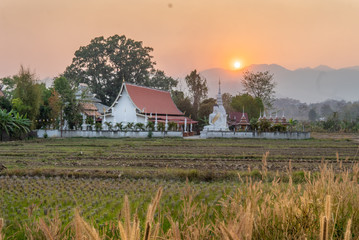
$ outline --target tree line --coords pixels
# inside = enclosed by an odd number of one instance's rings
[[[44,83],[40,83],[33,72],[21,66],[18,74],[0,79],[5,96],[0,98],[0,108],[7,112],[11,112],[29,120],[29,129],[41,128],[51,123],[55,127],[60,127],[63,119],[67,121],[70,128],[75,128],[82,124],[81,107],[75,95],[80,82],[88,85],[92,93],[106,105],[112,105],[124,80],[127,82],[163,90],[171,91],[173,99],[178,108],[187,116],[199,121],[201,125],[208,124],[208,117],[212,110],[216,100],[207,96],[208,90],[206,79],[201,76],[197,70],[193,70],[186,76],[185,80],[188,89],[188,93],[176,89],[179,80],[166,75],[164,71],[155,68],[156,64],[151,54],[152,48],[144,46],[142,42],[130,39],[125,36],[114,35],[107,38],[101,37],[94,38],[87,46],[80,47],[75,53],[71,64],[66,68],[64,72],[54,79],[52,86],[47,88]],[[236,111],[242,111],[243,105],[251,118],[257,118],[260,110],[266,105],[270,105],[273,98],[274,86],[273,76],[268,72],[253,73],[247,72],[244,77],[243,82],[246,92],[233,97],[227,93],[223,93],[223,101],[227,112]],[[1,128],[2,133],[5,128]]]

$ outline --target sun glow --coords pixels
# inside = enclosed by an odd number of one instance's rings
[[[241,67],[241,63],[239,61],[235,61],[233,65],[234,69],[236,69],[236,70],[240,68]]]

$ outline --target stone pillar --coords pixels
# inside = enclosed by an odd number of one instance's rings
[[[192,121],[190,124],[190,132],[192,132]]]
[[[106,122],[105,111],[104,113],[102,123],[102,130],[107,130],[107,125],[104,123]]]
[[[156,112],[155,119],[155,124],[154,128],[155,126],[155,131],[159,130],[158,129],[158,123],[157,118],[157,114]]]
[[[187,132],[187,118],[185,118],[184,125],[184,132]]]
[[[145,126],[146,127],[148,123],[148,121],[147,114],[145,112],[145,124],[144,122]]]
[[[83,114],[82,113],[83,121],[81,126],[82,130],[86,130],[87,125],[86,122],[86,116],[87,115]]]
[[[68,123],[66,119],[65,118],[64,123],[63,130],[67,130],[68,129],[68,125],[67,127]]]
[[[165,127],[165,130],[167,133],[168,129],[168,117],[166,113]]]

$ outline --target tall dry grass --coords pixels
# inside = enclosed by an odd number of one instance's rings
[[[1,218],[0,219],[0,240],[4,239],[3,238],[2,233],[2,229],[4,224],[4,220]]]
[[[196,199],[194,190],[187,186],[183,191],[181,201],[181,213],[179,218],[174,218],[171,209],[160,208],[160,202],[163,190],[160,188],[148,206],[146,218],[141,222],[137,214],[130,211],[130,202],[127,195],[124,199],[121,215],[116,225],[111,223],[107,225],[112,236],[103,234],[88,222],[81,217],[77,210],[70,226],[62,226],[60,219],[40,219],[36,225],[40,237],[33,239],[112,239],[135,240],[170,239],[178,240],[183,239],[215,239],[236,240],[259,239],[319,239],[323,240],[332,239],[357,239],[359,235],[359,187],[358,183],[359,165],[354,163],[351,169],[345,169],[340,165],[341,171],[323,163],[319,173],[305,172],[305,183],[295,184],[291,180],[291,166],[288,166],[288,177],[290,181],[282,182],[280,177],[275,177],[273,181],[253,181],[250,177],[240,178],[241,184],[235,194],[222,198],[215,208],[215,216],[210,219],[209,214],[211,207]],[[263,178],[267,176],[266,161],[269,154],[264,154],[263,159],[263,166],[262,170]],[[35,236],[34,229],[29,229],[28,236]],[[163,228],[165,222],[170,224],[169,228]],[[0,234],[2,225],[0,220]],[[0,240],[4,237],[0,235]]]

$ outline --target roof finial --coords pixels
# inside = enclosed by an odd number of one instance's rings
[[[219,89],[218,94],[221,94],[221,87],[220,89],[221,82],[219,77]]]
[[[125,83],[125,79],[123,75],[123,83]]]

